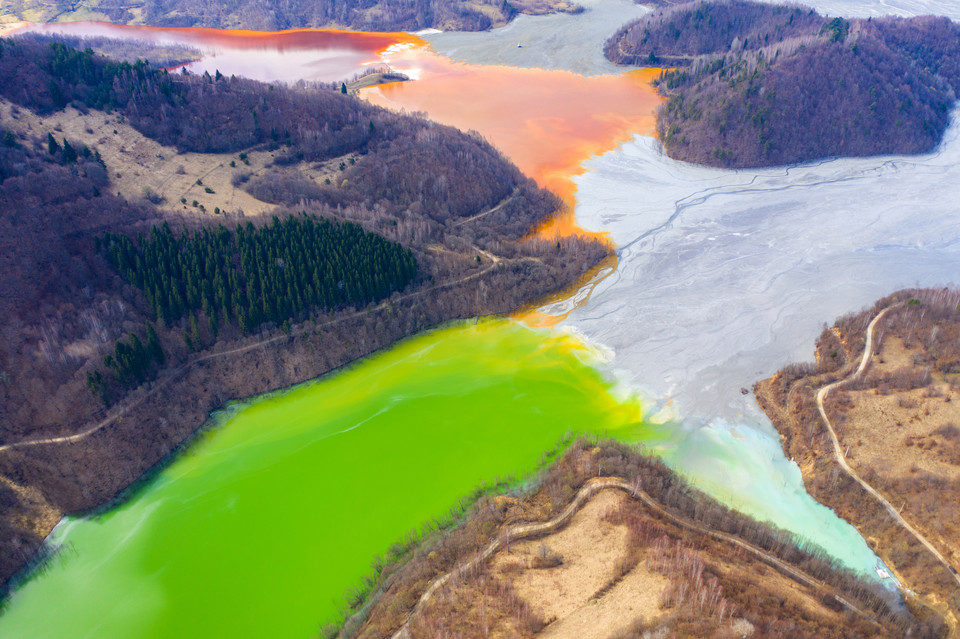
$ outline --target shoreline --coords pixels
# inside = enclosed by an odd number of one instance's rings
[[[261,407],[267,409],[279,408],[280,412],[273,412],[264,418],[261,408],[253,407],[254,420],[243,418],[244,424],[241,426],[240,422],[230,422],[231,427],[235,425],[242,427],[231,435],[229,430],[213,430],[213,438],[208,439],[203,435],[230,419],[236,408],[241,408],[241,415],[245,414],[249,416],[252,412],[246,410],[244,405],[237,407],[235,404],[219,415],[215,414],[207,424],[204,433],[200,433],[193,441],[203,444],[193,454],[188,451],[186,465],[180,465],[171,473],[165,474],[163,479],[152,487],[148,496],[139,506],[124,509],[125,513],[113,518],[113,525],[109,524],[111,517],[105,516],[102,520],[109,530],[105,540],[117,539],[124,535],[129,522],[143,520],[145,531],[164,530],[181,530],[178,526],[170,527],[162,523],[170,509],[162,510],[149,519],[142,519],[143,513],[152,510],[154,504],[162,500],[167,501],[171,495],[183,495],[183,499],[189,499],[198,484],[187,478],[199,476],[195,474],[201,471],[209,473],[208,477],[215,480],[210,486],[209,490],[216,491],[218,486],[226,487],[227,491],[233,491],[234,481],[228,476],[221,485],[216,478],[219,474],[219,463],[224,460],[242,477],[250,466],[238,460],[248,459],[259,469],[260,444],[272,447],[275,443],[291,451],[298,451],[303,449],[306,444],[343,431],[358,421],[352,419],[356,414],[349,404],[337,399],[345,389],[357,388],[358,383],[363,384],[368,380],[385,383],[388,378],[404,380],[423,368],[420,362],[426,347],[436,344],[438,339],[428,337],[405,347],[395,355],[389,355],[374,368],[367,368],[332,386],[326,385],[321,393],[313,393],[314,383],[308,381],[306,389],[294,390],[293,402],[273,401]],[[469,470],[461,474],[455,489],[443,491],[441,499],[431,498],[426,499],[432,504],[437,504],[423,517],[420,511],[416,511],[417,517],[392,518],[401,526],[395,524],[387,528],[386,532],[391,534],[377,536],[390,538],[379,541],[373,546],[365,542],[351,545],[357,545],[359,550],[363,551],[365,546],[371,550],[366,553],[352,553],[358,559],[346,561],[335,561],[333,565],[344,565],[336,573],[344,576],[330,581],[329,594],[321,590],[322,600],[326,601],[335,593],[338,601],[343,589],[351,588],[362,583],[362,579],[367,572],[370,560],[374,557],[374,553],[382,554],[396,541],[402,541],[409,530],[428,529],[421,526],[423,520],[444,519],[449,508],[456,507],[458,517],[460,508],[457,504],[463,504],[464,499],[481,486],[483,493],[500,492],[505,488],[511,489],[516,486],[525,484],[535,473],[537,469],[550,462],[564,449],[571,439],[570,434],[563,432],[567,425],[554,418],[554,425],[546,430],[537,429],[531,430],[529,435],[518,442],[519,454],[508,456],[515,461],[472,464],[481,470],[480,474]],[[488,336],[494,341],[484,340],[478,342],[475,335],[477,331],[472,325],[473,319],[456,323],[460,327],[466,326],[466,330],[457,330],[454,334],[458,341],[448,342],[439,354],[438,364],[442,361],[449,362],[443,370],[454,371],[459,370],[464,364],[463,356],[456,355],[464,348],[470,349],[477,348],[484,349],[493,348],[496,353],[491,353],[490,362],[492,374],[501,369],[505,362],[504,357],[513,352],[521,352],[535,358],[537,363],[574,362],[575,354],[568,351],[575,344],[568,338],[551,341],[550,354],[545,359],[541,359],[543,341],[539,335],[543,331],[535,331],[508,320],[497,320],[495,324],[491,322],[486,327],[480,326],[480,334]],[[99,529],[97,524],[90,525],[81,522],[86,532],[80,530],[81,525],[67,537],[57,538],[64,543],[75,542],[77,551],[96,562],[99,551],[107,552],[114,546],[112,541],[108,547],[96,539]],[[9,623],[21,623],[37,615],[37,594],[47,592],[45,585],[31,584],[23,593],[25,598],[13,599],[17,603],[8,608],[15,613]],[[290,428],[279,429],[271,435],[272,428],[265,431],[263,427],[276,422],[278,416],[288,415],[294,420],[316,414],[317,408],[328,405],[333,421],[325,420],[319,424],[322,430],[315,430],[311,421],[303,422]],[[402,382],[396,390],[388,386],[384,394],[379,394],[375,400],[378,404],[359,417],[365,418],[367,414],[379,413],[379,402],[384,401],[389,403],[398,391],[405,397],[408,389],[430,389],[434,387],[432,383],[424,387],[425,382],[413,383]],[[357,445],[366,446],[364,433],[358,430],[360,437],[352,435],[331,440],[333,448],[323,444],[311,454],[313,458],[321,459],[332,450],[345,450],[341,447],[346,438],[352,441],[348,450],[353,450]],[[572,377],[565,372],[560,372],[558,377],[549,376],[563,386],[551,386],[553,394],[563,395],[571,380],[582,379],[589,381],[599,376],[577,363],[575,368],[579,369],[583,368],[588,377],[577,375]],[[498,455],[490,453],[500,446],[499,441],[511,432],[510,428],[499,427],[491,430],[484,440],[482,447],[492,459],[496,459]],[[399,431],[398,437],[408,440],[411,446],[422,448],[421,436],[416,433],[428,434],[447,427],[439,423],[423,431],[405,428]],[[274,461],[287,458],[285,452],[283,457],[267,457],[265,462],[277,469],[272,474],[280,483],[266,484],[279,486],[281,491],[283,486],[293,487],[297,484],[303,484],[297,479],[295,484],[281,478],[285,473],[283,464],[277,465]],[[489,397],[500,397],[505,383],[509,384],[517,376],[503,368],[504,372],[502,378],[490,387],[494,395],[484,394],[475,396],[474,405],[478,405],[477,401]],[[255,501],[251,502],[238,493],[241,499],[237,512],[245,512],[249,515],[256,513],[251,507],[256,507],[256,493],[251,494]],[[318,561],[325,562],[329,552],[323,548],[335,548],[324,543],[312,552],[313,557],[311,565],[316,565]],[[340,508],[334,505],[343,503],[343,497],[329,499],[318,494],[317,505],[322,513],[324,504],[329,504],[326,508]],[[75,562],[71,555],[64,555],[69,557],[73,567],[67,569],[67,574],[78,574],[76,570],[85,571],[89,569],[88,561]],[[368,495],[370,480],[362,478],[360,489],[350,489],[348,495]],[[48,586],[63,574],[58,563],[54,562],[55,571],[42,579]],[[382,453],[393,449],[389,443],[386,448],[380,446],[368,453],[371,459],[386,459]],[[593,415],[599,410],[604,410],[609,402],[605,399],[596,404],[592,400],[587,403],[596,408],[586,410],[585,415]],[[270,560],[266,563],[260,559],[254,569],[261,574],[268,574],[274,561]],[[390,429],[393,425],[393,421],[381,422],[381,426],[374,425],[376,430],[366,432],[368,436],[374,433],[384,433],[384,429]],[[324,486],[332,479],[333,489],[342,473],[333,476],[330,471],[318,475],[326,478]],[[228,461],[232,455],[231,451],[241,442],[247,442],[243,450],[238,450],[237,462]],[[314,520],[321,521],[325,520],[312,515],[308,517],[293,517],[289,519],[290,523],[298,521],[303,522]],[[290,560],[283,560],[278,567],[281,574],[290,574]],[[536,402],[529,401],[525,403],[524,415],[535,416],[533,407]],[[337,540],[344,537],[341,533],[321,534],[321,539]],[[607,433],[621,427],[621,420],[616,420],[616,424],[612,422],[604,429]],[[451,398],[458,397],[460,385],[450,385]],[[418,417],[404,419],[403,423],[415,428]],[[321,606],[322,617],[318,616],[316,620],[335,618],[326,616],[328,606]],[[350,461],[358,453],[348,454],[344,468],[355,465]],[[162,554],[151,552],[158,562],[164,563],[167,561]],[[397,464],[390,463],[387,470],[391,475],[396,473]],[[274,555],[282,560],[283,548],[274,549]],[[186,478],[188,483],[180,483],[180,487],[171,487],[170,483],[179,483],[180,478]],[[592,422],[574,418],[572,424],[589,424]],[[398,376],[396,365],[402,362],[405,368],[399,369],[406,372]],[[529,422],[526,418],[521,417],[514,420],[518,425]],[[211,538],[221,537],[224,533],[215,529]],[[289,390],[285,389],[272,395],[284,397]],[[294,404],[302,406],[289,413],[287,407]],[[437,451],[448,450],[452,447],[443,443]],[[473,422],[478,426],[482,424],[483,420],[479,415]],[[423,489],[427,496],[434,491],[427,485]],[[454,449],[463,450],[462,444],[453,442]],[[566,366],[555,367],[557,371],[566,371],[570,369]],[[376,504],[379,500],[371,493],[371,503]],[[204,538],[202,546],[206,547],[211,535]],[[230,562],[231,555],[223,555],[223,561]],[[312,397],[307,404],[302,404],[301,399]],[[134,548],[142,548],[134,537]],[[150,477],[141,477],[141,483],[149,481]],[[369,472],[359,469],[359,473],[370,476]],[[248,485],[259,480],[243,480]],[[211,566],[221,565],[222,561],[216,560]],[[353,575],[357,566],[364,569]],[[16,605],[30,603],[18,610]],[[430,404],[429,406],[449,405],[448,401],[444,404]],[[366,521],[370,518],[365,516],[357,522]],[[309,472],[309,466],[301,466],[305,471]],[[356,579],[344,579],[344,577],[356,576]],[[180,503],[180,498],[176,497],[173,502]],[[386,371],[387,378],[378,371]],[[522,347],[519,351],[513,348],[518,345]],[[220,490],[219,495],[230,495]],[[336,610],[330,609],[330,615],[335,614]],[[291,558],[295,565],[300,561]],[[221,520],[226,524],[233,520]],[[450,346],[452,342],[461,346]],[[528,385],[524,383],[524,387],[536,388]],[[375,374],[369,378],[366,373]],[[144,538],[150,545],[150,538]],[[208,461],[212,461],[214,465],[208,465]],[[207,486],[205,481],[199,486]],[[179,506],[174,506],[172,510],[177,510]],[[227,450],[226,456],[220,453]],[[336,574],[331,571],[330,578]],[[108,579],[105,575],[100,581]],[[373,481],[378,481],[375,474]],[[362,419],[363,424],[369,420]],[[511,479],[494,479],[498,477]],[[286,500],[291,503],[292,497]],[[280,444],[281,440],[288,444]],[[205,516],[200,511],[199,516]],[[267,525],[268,530],[273,525]],[[201,492],[209,489],[202,488]],[[395,468],[392,472],[388,468]],[[178,460],[184,459],[181,455]],[[343,421],[344,416],[348,421]],[[324,425],[329,421],[329,426]],[[548,453],[545,457],[544,450]],[[502,329],[497,325],[503,325]],[[154,473],[159,469],[155,468]]]
[[[14,22],[0,22],[0,38],[9,36],[22,29],[32,25],[32,23],[25,21],[18,21]]]

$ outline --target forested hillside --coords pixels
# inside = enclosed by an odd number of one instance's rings
[[[892,153],[918,153],[932,150],[943,136],[960,83],[960,26],[945,18],[828,19],[806,8],[733,0],[717,2],[695,2],[657,11],[624,27],[605,44],[606,56],[617,63],[680,67],[662,74],[657,87],[670,98],[658,114],[658,131],[668,155],[679,159],[717,166],[740,167],[785,164],[832,156],[861,156]]]
[[[384,31],[409,31],[430,28],[453,30],[476,31],[504,25],[519,13],[539,14],[555,11],[578,11],[580,7],[569,0],[352,0],[278,1],[233,0],[214,3],[191,0],[84,0],[80,2],[27,0],[0,0],[0,8],[19,19],[36,22],[50,22],[60,19],[100,19],[119,23],[146,24],[157,26],[191,26],[269,30],[277,30],[307,27],[346,27],[361,30]]]
[[[405,288],[416,276],[416,261],[411,251],[351,223],[340,223],[308,216],[275,218],[271,224],[257,229],[249,222],[232,232],[222,226],[176,237],[166,223],[133,241],[125,235],[108,233],[102,240],[102,249],[111,264],[142,292],[157,318],[169,323],[202,310],[215,336],[219,320],[234,322],[246,334],[268,321],[277,325],[303,319],[311,309],[329,310],[344,305],[363,305]]]
[[[856,527],[907,590],[955,623],[960,606],[956,568],[960,543],[960,430],[957,426],[960,391],[956,376],[960,368],[960,291],[954,288],[900,290],[857,312],[838,318],[816,341],[816,363],[793,363],[753,387],[758,402],[780,434],[785,454],[796,460],[809,493]],[[910,530],[894,517],[876,495],[891,503]],[[869,357],[865,357],[868,329],[872,326]],[[843,451],[843,466],[836,451]],[[820,390],[831,384],[829,392]]]
[[[0,579],[5,580],[29,559],[62,513],[97,506],[112,498],[179,445],[223,402],[311,379],[410,334],[452,319],[506,312],[573,282],[607,255],[606,245],[582,238],[542,241],[523,238],[559,208],[558,198],[542,190],[482,139],[415,117],[390,113],[333,90],[277,87],[234,78],[170,74],[141,63],[112,63],[93,53],[24,38],[0,41],[0,222],[0,481],[11,489],[0,494]],[[191,165],[205,175],[204,157],[215,166],[235,165],[234,182],[256,193],[268,213],[255,218],[235,209],[209,211],[185,201],[160,209],[163,197],[145,190],[142,197],[120,196],[114,181],[140,167],[117,164],[97,148],[120,128],[166,145],[163,154],[191,154]],[[104,132],[79,141],[65,134],[60,123],[71,119]],[[89,432],[67,446],[23,443]],[[311,167],[330,164],[336,180],[318,178]],[[259,157],[259,178],[250,179],[247,155]]]
[[[378,162],[361,162],[344,169],[344,182],[311,189],[305,196],[337,206],[364,201],[370,205],[382,201],[405,208],[415,204],[432,219],[469,215],[500,201],[518,187],[532,202],[545,195],[485,141],[421,119],[393,114],[336,91],[283,88],[238,78],[171,75],[142,63],[111,63],[88,52],[78,52],[58,42],[48,44],[24,38],[0,44],[0,71],[9,81],[0,86],[0,96],[46,115],[69,105],[122,113],[130,124],[150,138],[181,150],[205,153],[236,152],[255,147],[277,151],[277,169],[301,162],[318,162],[351,153],[377,155]],[[557,204],[551,197],[537,205],[536,213],[521,220],[522,230]],[[285,192],[288,203],[300,202],[301,197],[290,197],[291,189],[283,188],[265,198],[280,203]],[[297,184],[288,177],[288,185],[296,194]]]
[[[792,38],[817,34],[828,20],[811,9],[797,5],[776,5],[738,0],[689,3],[656,11],[638,21],[624,26],[605,45],[605,55],[617,64],[674,66],[689,64],[696,56],[733,51],[751,51]]]

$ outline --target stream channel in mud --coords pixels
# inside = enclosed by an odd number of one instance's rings
[[[954,126],[938,152],[925,156],[856,159],[751,171],[705,170],[662,156],[651,134],[658,98],[648,84],[650,72],[621,73],[602,60],[595,34],[607,34],[644,9],[623,0],[592,0],[583,16],[520,17],[508,27],[485,34],[363,35],[308,31],[293,34],[201,33],[188,30],[148,30],[149,37],[188,43],[205,53],[193,68],[274,80],[338,80],[373,64],[387,63],[417,80],[364,90],[366,99],[391,108],[424,111],[444,123],[481,132],[530,175],[565,199],[571,213],[543,232],[575,232],[577,224],[608,237],[617,248],[617,265],[587,290],[539,308],[553,329],[530,328],[521,318],[455,325],[412,338],[330,377],[235,404],[215,414],[202,438],[119,507],[91,518],[65,518],[48,542],[60,551],[7,600],[0,635],[28,637],[83,636],[303,636],[317,631],[343,605],[343,593],[366,573],[372,559],[423,522],[442,517],[477,484],[529,473],[567,435],[587,432],[644,444],[700,488],[755,517],[772,522],[870,577],[878,560],[854,529],[806,495],[797,466],[784,457],[776,434],[753,400],[738,390],[809,354],[822,323],[902,286],[947,284],[960,267],[960,232],[951,221],[960,168],[960,136]],[[64,32],[144,37],[112,25],[56,26]]]

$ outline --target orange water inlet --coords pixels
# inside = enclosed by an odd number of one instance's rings
[[[362,89],[362,95],[372,103],[398,110],[426,112],[431,118],[467,131],[476,130],[506,155],[524,172],[565,201],[566,209],[537,231],[539,235],[552,236],[575,233],[592,235],[577,226],[573,214],[576,187],[571,178],[583,172],[582,163],[591,157],[610,151],[636,134],[651,135],[655,130],[655,110],[663,100],[650,83],[659,75],[659,69],[646,69],[622,74],[587,77],[566,71],[520,68],[497,65],[469,65],[455,62],[425,48],[410,46],[383,56],[392,68],[418,78],[413,82],[394,83]]]

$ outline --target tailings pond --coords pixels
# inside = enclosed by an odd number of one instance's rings
[[[442,519],[481,483],[523,477],[545,460],[543,455],[571,436],[588,433],[634,441],[653,429],[643,425],[641,407],[635,398],[619,395],[594,366],[601,355],[568,335],[532,329],[511,321],[497,320],[444,328],[416,337],[339,374],[232,406],[214,415],[204,433],[166,468],[117,506],[98,516],[64,519],[48,541],[57,554],[12,595],[0,622],[0,636],[49,638],[308,637],[336,617],[347,590],[361,582],[376,555],[386,555],[391,545],[432,520]]]
[[[784,458],[778,436],[745,389],[789,362],[808,358],[822,325],[902,286],[950,284],[960,268],[960,241],[954,215],[960,181],[960,134],[954,125],[940,149],[926,156],[869,158],[746,171],[711,170],[666,159],[650,135],[658,98],[646,83],[651,73],[617,73],[597,55],[602,39],[643,9],[625,0],[588,0],[582,16],[522,17],[505,28],[482,34],[422,34],[435,51],[413,36],[365,40],[355,55],[327,75],[312,74],[309,51],[274,80],[339,79],[373,64],[389,63],[416,80],[364,90],[366,98],[390,108],[416,110],[488,137],[530,175],[565,198],[580,225],[607,236],[617,249],[617,262],[591,290],[541,308],[558,319],[557,329],[537,331],[511,320],[450,327],[409,340],[342,373],[280,393],[230,406],[189,449],[117,507],[96,517],[65,520],[50,538],[55,557],[12,596],[0,621],[2,636],[306,636],[335,616],[345,591],[359,582],[375,556],[427,520],[443,516],[479,483],[529,473],[567,433],[592,432],[644,443],[702,489],[760,519],[771,521],[869,576],[878,561],[855,530],[805,494],[797,465]],[[231,73],[227,46],[218,42],[207,55],[223,73]],[[940,5],[902,1],[889,9],[906,14],[937,10]],[[823,9],[870,13],[875,5],[838,0]],[[572,216],[549,232],[576,232]],[[655,419],[643,420],[639,396]]]

